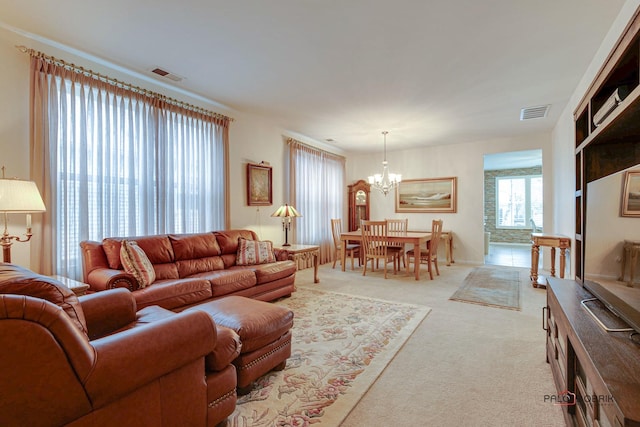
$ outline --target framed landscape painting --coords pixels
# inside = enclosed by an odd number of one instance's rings
[[[247,163],[247,200],[249,206],[268,206],[272,205],[272,170],[271,166],[260,164],[255,164]]]
[[[402,212],[409,213],[414,212],[419,213],[423,212],[444,213],[455,213],[457,208],[456,203],[456,187],[457,181],[456,177],[449,177],[445,178],[402,180],[396,190],[396,212]]]
[[[622,216],[629,217],[640,217],[640,171],[627,171],[625,174],[624,187],[622,197],[622,203],[621,210]]]

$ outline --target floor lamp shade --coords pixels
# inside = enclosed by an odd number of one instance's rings
[[[15,179],[9,179],[5,178],[0,180],[0,212],[7,213],[23,213],[44,212],[46,209],[35,182]]]
[[[11,262],[11,246],[14,240],[18,242],[25,242],[29,241],[32,235],[31,230],[31,213],[46,211],[44,203],[35,182],[15,179],[0,178],[0,212],[4,221],[4,231],[0,239],[0,245],[2,246],[4,262]],[[17,213],[26,213],[26,237],[12,236],[8,234],[8,214],[13,214]]]

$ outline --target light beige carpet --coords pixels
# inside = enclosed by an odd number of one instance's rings
[[[292,308],[294,315],[292,353],[284,370],[268,374],[257,381],[252,392],[239,398],[236,410],[228,420],[228,426],[239,427],[262,426],[300,426],[315,423],[330,426],[339,425],[365,393],[430,311],[429,307],[323,291],[300,288],[292,296],[275,303]]]
[[[516,310],[521,310],[520,303],[520,287],[519,272],[511,268],[489,267],[477,267],[472,270],[464,280],[462,284],[450,298],[452,300],[494,307]]]
[[[423,264],[420,280],[416,281],[412,274],[399,273],[384,280],[381,269],[362,277],[362,269],[342,271],[339,266],[321,265],[319,273],[320,283],[314,283],[313,268],[301,270],[296,274],[296,286],[342,293],[404,303],[429,306],[432,310],[341,424],[313,423],[312,427],[364,427],[414,426],[463,427],[489,426],[494,427],[565,427],[561,407],[545,401],[545,396],[556,393],[550,367],[546,361],[545,332],[541,327],[542,307],[546,305],[546,290],[528,286],[529,268],[512,268],[520,273],[522,310],[491,309],[482,305],[461,303],[449,299],[475,265],[464,264],[458,259],[455,264],[441,266],[440,275],[431,280]]]

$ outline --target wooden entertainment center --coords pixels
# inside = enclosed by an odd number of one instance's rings
[[[547,289],[547,306],[543,310],[543,327],[547,332],[546,353],[557,388],[557,395],[551,400],[563,408],[566,424],[572,426],[640,426],[640,310],[636,309],[640,303],[640,289],[633,289],[628,298],[622,298],[598,283],[585,279],[585,250],[587,239],[587,184],[640,164],[640,16],[637,10],[575,111],[575,226],[576,280],[550,279]]]

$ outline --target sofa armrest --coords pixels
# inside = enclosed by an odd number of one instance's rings
[[[289,252],[285,249],[277,248],[273,248],[274,255],[277,261],[285,261],[289,259]]]
[[[173,371],[201,358],[204,378],[204,356],[211,352],[216,344],[216,325],[209,315],[203,312],[194,311],[181,313],[162,320],[95,340],[91,342],[96,352],[95,364],[87,373],[86,377],[81,379],[85,384],[85,388],[94,408],[99,408]]]
[[[79,297],[79,299],[86,321],[89,339],[92,340],[105,336],[136,321],[136,303],[132,294],[126,289],[120,288],[102,292],[98,292]]]
[[[106,268],[98,268],[87,274],[86,281],[94,291],[101,291],[109,289],[124,288],[128,289],[130,291],[136,291],[139,287],[138,283],[134,276],[123,271]]]

